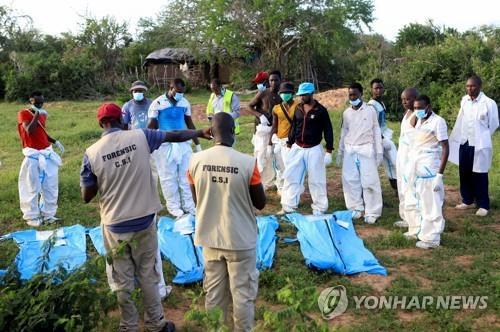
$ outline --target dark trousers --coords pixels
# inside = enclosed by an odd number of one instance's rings
[[[477,207],[489,210],[490,206],[488,191],[488,173],[479,173],[473,172],[474,153],[475,149],[474,146],[469,146],[468,142],[464,143],[466,144],[460,145],[459,154],[459,164],[460,186],[460,191],[463,203],[468,204],[476,203]]]

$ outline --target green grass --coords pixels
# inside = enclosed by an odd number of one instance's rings
[[[456,213],[450,208],[457,203],[458,168],[449,163],[445,175],[445,183],[448,187],[445,215],[447,221],[441,247],[437,250],[413,253],[413,242],[405,240],[401,230],[395,230],[391,225],[398,217],[396,196],[390,188],[384,173],[380,172],[384,195],[384,211],[379,223],[373,226],[357,224],[356,229],[363,232],[365,243],[389,270],[389,280],[381,291],[375,279],[368,278],[361,281],[354,277],[339,276],[332,273],[312,271],[306,268],[298,244],[287,245],[279,242],[273,269],[262,273],[260,279],[257,315],[259,330],[292,330],[313,331],[325,327],[357,331],[403,330],[420,331],[436,330],[450,331],[492,330],[499,327],[500,303],[500,238],[499,234],[500,180],[500,135],[496,134],[494,140],[496,151],[490,176],[490,195],[492,199],[492,214],[484,219],[475,218],[472,212]],[[98,206],[96,202],[86,205],[80,200],[79,171],[84,149],[98,139],[101,132],[94,113],[100,102],[58,102],[45,105],[50,115],[47,122],[47,131],[65,145],[64,163],[60,169],[60,183],[58,216],[62,218],[60,225],[82,224],[88,226],[99,225]],[[385,310],[356,310],[352,302],[344,315],[329,322],[322,321],[316,305],[314,290],[319,293],[323,288],[343,284],[350,295],[461,295],[489,295],[488,309],[475,311],[431,310],[406,312]],[[16,113],[23,105],[2,103],[0,109],[2,119],[0,130],[0,234],[28,228],[22,219],[18,201],[17,176],[23,156],[16,128]],[[184,310],[191,303],[192,292],[199,293],[201,289],[199,285],[184,287],[174,287],[174,294],[164,302],[168,314],[174,310]],[[327,171],[329,183],[329,210],[344,209],[339,167],[329,166]],[[241,120],[242,132],[237,138],[236,148],[243,152],[252,153],[251,138],[254,119],[246,117]],[[5,268],[11,263],[17,251],[13,242],[1,242],[0,247],[0,268]],[[279,199],[275,192],[269,192],[268,203],[262,214],[272,214],[279,210]],[[188,96],[192,104],[203,103],[208,99],[208,91],[196,91]],[[296,231],[288,224],[282,222],[278,235],[282,237],[294,235]],[[340,130],[340,112],[331,112],[336,141]],[[175,272],[171,264],[164,262],[166,281],[171,280]],[[115,315],[100,329],[112,331],[118,323]],[[302,213],[311,213],[310,200],[303,201],[299,208]],[[205,330],[196,322],[187,322],[184,330]],[[390,127],[395,130],[394,137],[399,135],[399,124],[390,122]],[[212,143],[203,141],[204,148],[208,148]],[[208,122],[199,122],[197,126],[206,126]],[[44,226],[40,229],[49,229],[55,226]]]

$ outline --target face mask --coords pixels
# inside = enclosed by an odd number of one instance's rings
[[[257,84],[257,88],[259,91],[263,91],[266,90],[266,86],[262,83],[258,83],[260,84]]]
[[[173,98],[178,102],[182,99],[184,94],[182,93],[180,93],[176,92]]]
[[[38,107],[34,105],[31,106],[32,109],[39,112],[41,114],[47,115],[48,114],[46,110],[42,108],[43,104],[39,105],[38,106]]]
[[[220,93],[222,95],[220,96],[224,96],[226,89],[225,88],[221,88],[220,92],[221,91]]]
[[[350,104],[353,106],[357,106],[362,102],[359,98],[355,100],[349,100]]]
[[[425,118],[426,114],[426,109],[417,109],[413,112],[415,112],[415,116],[419,119],[421,119]]]
[[[281,99],[285,102],[289,102],[292,99],[293,95],[292,93],[280,93],[280,95]]]
[[[136,101],[142,101],[144,98],[144,94],[141,92],[134,92],[133,95],[133,99]]]

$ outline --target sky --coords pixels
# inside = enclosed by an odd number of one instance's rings
[[[451,0],[421,0],[417,1],[401,0],[375,0],[374,22],[372,26],[372,32],[381,34],[390,40],[394,40],[399,29],[405,25],[413,22],[424,23],[431,19],[437,25],[451,27],[464,31],[479,25],[493,25],[500,26],[500,0],[477,0],[470,2]],[[167,4],[167,0],[149,0],[145,1],[121,0],[0,0],[0,5],[8,5],[19,13],[26,14],[33,18],[35,27],[44,33],[56,35],[60,33],[69,31],[75,33],[80,29],[78,23],[82,21],[81,16],[88,12],[97,18],[110,15],[129,24],[130,33],[135,33],[138,20],[142,17],[154,17]]]

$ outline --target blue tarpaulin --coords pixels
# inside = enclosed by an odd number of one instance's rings
[[[13,239],[20,249],[15,259],[16,264],[22,280],[28,280],[38,273],[48,273],[57,270],[60,266],[68,271],[73,271],[85,263],[87,257],[86,252],[86,247],[85,228],[80,225],[69,226],[50,231],[44,231],[26,230],[8,234],[2,237],[1,240]]]
[[[193,238],[193,234],[182,233],[174,229],[176,223],[173,219],[166,217],[161,217],[158,222],[158,233],[159,245],[162,255],[170,261],[177,268],[177,273],[172,282],[178,284],[187,284],[203,280],[204,265],[201,247],[194,245]],[[194,218],[182,220],[180,224],[184,225],[190,223],[194,223]]]
[[[279,226],[276,216],[258,216],[257,219],[258,232],[257,251],[257,267],[259,270],[270,269],[272,266],[275,252],[276,248],[276,242],[277,238],[276,231]]]
[[[296,213],[285,216],[298,230],[297,237],[299,241],[302,254],[308,267],[324,270],[330,270],[343,275],[349,275],[364,272],[372,274],[387,275],[387,271],[364,245],[363,240],[358,237],[354,229],[351,211],[339,211],[332,215],[316,216],[304,216]]]
[[[104,246],[103,241],[102,231],[100,226],[96,226],[98,227],[90,228],[87,230],[93,244],[95,248],[99,255],[104,256],[106,253]]]

